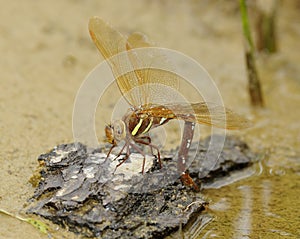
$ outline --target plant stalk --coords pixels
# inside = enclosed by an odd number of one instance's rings
[[[261,89],[259,77],[256,68],[254,56],[254,45],[252,40],[249,22],[248,17],[247,9],[246,0],[240,0],[240,8],[242,20],[243,31],[245,46],[245,57],[247,70],[248,82],[248,89],[250,97],[251,105],[255,107],[263,107],[264,103]]]

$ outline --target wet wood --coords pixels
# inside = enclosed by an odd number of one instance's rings
[[[90,149],[79,143],[58,145],[50,153],[43,154],[39,157],[40,169],[39,167],[40,180],[35,178],[37,187],[27,212],[39,215],[65,227],[66,226],[72,231],[88,237],[112,238],[162,238],[182,228],[188,230],[187,226],[194,222],[199,221],[208,222],[210,217],[206,210],[208,203],[203,199],[201,194],[182,184],[178,173],[176,155],[177,150],[166,152],[162,156],[163,166],[161,170],[155,157],[147,156],[146,173],[140,173],[143,156],[135,153],[115,171],[116,165],[120,162],[110,157],[106,160],[106,154],[102,153],[102,149]],[[230,178],[231,172],[250,166],[255,162],[255,156],[245,143],[235,138],[228,137],[225,142],[224,152],[212,167],[209,162],[216,159],[214,154],[205,155],[211,138],[191,144],[188,157],[197,156],[189,168],[191,178],[196,181],[201,179],[204,187],[210,187],[215,184],[215,180],[219,178]],[[193,126],[188,123],[187,128]],[[185,133],[190,134],[190,129]]]

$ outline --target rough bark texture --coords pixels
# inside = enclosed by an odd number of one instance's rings
[[[119,160],[112,161],[110,157],[105,161],[106,154],[102,153],[102,149],[90,149],[79,143],[74,143],[56,146],[51,152],[42,155],[38,158],[40,165],[39,172],[41,176],[30,206],[27,213],[32,213],[42,216],[75,232],[89,237],[114,238],[163,238],[197,219],[201,218],[202,223],[209,221],[209,215],[204,211],[208,204],[202,199],[202,195],[181,185],[177,169],[177,163],[174,159],[176,150],[169,153],[169,157],[165,156],[163,160],[163,169],[160,168],[154,157],[146,160],[151,162],[144,176],[140,172],[142,160],[139,155],[135,154],[112,174]],[[195,181],[203,180],[203,187],[211,187],[216,179],[230,177],[231,172],[251,165],[255,160],[255,156],[244,143],[235,138],[227,138],[222,153],[217,161],[214,152],[206,154],[210,138],[201,142],[191,144],[190,155],[197,155],[188,169]],[[138,166],[133,165],[134,161],[139,162]],[[213,165],[208,161],[215,161]]]

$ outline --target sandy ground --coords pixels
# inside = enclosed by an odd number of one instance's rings
[[[23,207],[34,190],[28,181],[36,169],[38,155],[47,151],[57,144],[73,141],[72,132],[72,113],[75,96],[84,78],[102,60],[90,39],[87,28],[88,19],[95,14],[108,21],[122,32],[127,33],[134,31],[144,32],[161,46],[177,50],[191,56],[202,64],[213,77],[224,99],[225,104],[238,111],[246,114],[259,124],[247,133],[240,133],[254,149],[267,154],[280,153],[268,161],[267,167],[284,170],[288,176],[291,168],[278,161],[286,157],[285,149],[289,152],[289,164],[297,163],[299,146],[299,96],[300,80],[299,75],[299,48],[300,28],[299,5],[291,1],[283,6],[279,13],[279,27],[280,53],[270,59],[260,59],[260,63],[266,66],[260,70],[265,79],[263,86],[266,97],[267,111],[256,113],[251,110],[247,95],[239,10],[234,1],[188,1],[141,1],[100,1],[92,0],[83,2],[78,0],[56,1],[1,1],[0,20],[0,78],[0,162],[1,166],[0,181],[0,208],[25,217]],[[0,238],[48,238],[30,225],[0,214]],[[280,184],[284,188],[281,193],[288,194],[290,201],[279,202],[276,211],[280,211],[281,206],[285,208],[289,205],[296,206],[296,193],[289,192],[295,187],[295,173],[290,178],[286,176],[282,182],[294,181],[292,186]],[[291,208],[283,215],[284,232],[290,233],[290,239],[297,233],[296,221],[288,231],[287,223],[292,220]],[[76,238],[75,234],[69,233],[50,224],[52,235],[56,238]],[[220,220],[221,225],[221,236],[230,226]],[[267,223],[263,226],[270,230],[277,227]],[[257,178],[247,183],[257,185]],[[220,190],[217,197],[211,192],[211,198],[219,199]],[[217,220],[212,228],[219,226]],[[233,194],[237,189],[232,187]],[[259,213],[253,216],[259,218]]]

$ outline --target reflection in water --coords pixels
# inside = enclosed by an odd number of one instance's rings
[[[271,185],[272,187],[270,180],[263,180],[262,185],[262,208],[265,214],[265,215],[269,216],[274,214],[270,212],[270,207],[269,207],[271,192],[272,190]]]
[[[216,179],[212,182],[204,183],[202,184],[202,188],[206,189],[215,188],[213,189],[218,189],[225,186],[232,184],[235,182],[236,182],[249,177],[255,174],[256,174],[257,169],[254,167],[247,167],[249,168],[242,169],[238,171],[234,171],[230,173],[228,177]]]
[[[261,163],[257,175],[239,182],[216,189],[205,190],[205,194],[212,202],[209,207],[211,215],[215,218],[203,231],[198,238],[263,238],[287,238],[294,239],[299,238],[299,210],[294,210],[299,207],[299,174],[298,166],[294,165],[294,171],[290,171],[283,175],[270,174],[270,168]],[[296,171],[298,173],[290,173]]]
[[[261,175],[263,172],[263,166],[261,161],[259,161],[257,165],[258,165],[258,170],[257,175]],[[262,158],[261,160],[263,160]]]
[[[230,200],[229,202],[228,198],[221,198],[219,201],[211,205],[210,204],[210,209],[213,211],[225,211],[230,209],[231,205]]]
[[[201,218],[199,217],[198,217],[189,229],[189,230],[182,235],[182,238],[185,239],[185,238],[194,239],[198,238],[198,237],[201,233],[204,228],[205,227],[213,220],[212,216],[208,214],[207,214]]]
[[[236,223],[234,223],[234,238],[240,239],[241,238],[250,238],[251,231],[252,217],[251,218],[252,212],[252,206],[253,202],[252,193],[252,188],[249,186],[241,186],[237,188],[240,189],[242,194],[243,203],[241,207],[242,207],[236,221]]]

